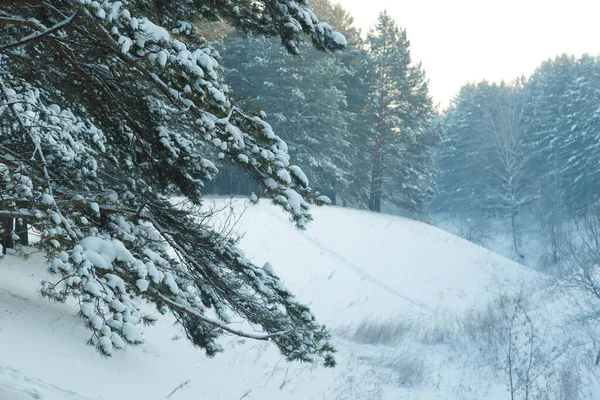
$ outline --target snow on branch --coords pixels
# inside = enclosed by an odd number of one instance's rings
[[[170,37],[169,33],[145,18],[136,18],[120,4],[105,2],[103,8],[99,8],[98,4],[81,1],[80,5],[87,18],[101,23],[103,35],[101,45],[122,61],[136,69],[149,81],[153,83],[173,104],[196,119],[199,129],[205,133],[200,138],[210,145],[217,143],[222,153],[231,155],[231,160],[259,180],[276,202],[288,211],[301,229],[311,220],[307,199],[322,203],[321,197],[309,199],[310,188],[301,181],[293,182],[287,178],[290,174],[287,147],[267,123],[257,116],[250,117],[238,111],[236,123],[231,121],[231,112],[235,111],[226,96],[227,89],[215,69],[219,63],[204,49],[191,49],[184,43]],[[166,82],[176,82],[182,78],[189,83],[182,88]],[[215,114],[221,114],[229,110],[229,117],[220,118]],[[78,32],[98,41],[79,27]]]
[[[49,270],[57,279],[42,283],[42,295],[61,302],[73,297],[80,305],[82,320],[93,333],[90,342],[106,355],[143,339],[137,327],[151,319],[140,310],[142,300],[156,305],[159,312],[172,311],[194,344],[204,348],[210,355],[219,351],[217,340],[224,332],[256,340],[272,340],[289,360],[313,361],[318,356],[332,366],[334,350],[329,343],[329,333],[275,276],[253,265],[236,246],[234,238],[215,231],[200,209],[205,181],[218,172],[214,162],[201,156],[230,159],[258,181],[272,199],[286,210],[300,228],[310,220],[309,204],[326,201],[312,192],[305,174],[291,162],[287,146],[263,117],[231,105],[229,90],[219,73],[218,53],[195,35],[186,36],[186,43],[165,26],[186,13],[167,3],[168,14],[152,13],[152,5],[129,1],[74,1],[0,0],[0,25],[6,26],[0,66],[0,214],[20,216],[41,233],[40,247],[47,253]],[[263,26],[265,33],[297,39],[297,33],[309,32],[326,37],[332,28],[317,23],[295,0],[284,0],[295,12],[283,16],[292,23],[299,14],[307,17],[289,32],[272,20],[257,18],[253,23]],[[198,208],[190,211],[171,206],[166,196],[177,189]],[[263,333],[245,332],[228,326],[232,313]],[[47,27],[36,19],[40,6],[44,11]]]
[[[22,46],[34,41],[39,40],[46,36],[50,35],[55,32],[63,28],[69,24],[76,18],[77,12],[75,13],[49,28],[43,31],[37,31],[20,39],[21,40],[0,47],[0,51]],[[10,23],[11,19],[1,18],[0,16],[0,24],[6,23]],[[15,24],[20,24],[21,20],[16,20]],[[29,21],[23,21],[28,24],[29,24]]]

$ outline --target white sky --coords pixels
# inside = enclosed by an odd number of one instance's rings
[[[379,11],[386,9],[401,27],[406,28],[410,42],[413,61],[422,61],[430,84],[430,91],[435,101],[445,106],[464,83],[486,79],[493,81],[511,80],[523,74],[530,75],[542,61],[565,52],[578,56],[584,53],[600,54],[600,0],[509,0],[496,1],[476,0],[336,0],[353,15],[357,27],[361,28],[364,34],[375,22]]]

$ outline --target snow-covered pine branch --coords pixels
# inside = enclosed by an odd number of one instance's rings
[[[314,44],[322,50],[341,48],[346,41],[294,0],[208,2],[202,8],[188,2],[120,1],[37,1],[34,8],[21,1],[8,1],[1,14],[15,16],[29,23],[6,24],[0,43],[0,205],[3,214],[23,218],[42,234],[40,245],[48,255],[49,269],[57,278],[42,285],[42,294],[60,302],[73,297],[80,303],[82,317],[92,332],[91,342],[104,354],[142,341],[140,325],[156,318],[144,312],[143,300],[155,304],[159,312],[171,312],[182,325],[191,341],[212,355],[221,349],[216,339],[225,333],[275,342],[287,359],[306,361],[321,359],[328,365],[334,364],[328,332],[271,272],[252,265],[230,238],[213,231],[210,211],[201,208],[203,184],[218,172],[212,160],[228,157],[264,186],[264,194],[285,209],[300,228],[310,220],[309,204],[327,201],[312,191],[302,170],[292,164],[286,145],[260,116],[230,105],[229,90],[218,73],[218,53],[193,32],[193,24],[204,18],[224,17],[239,28],[266,35],[279,35],[288,51],[297,51],[302,34],[309,34]],[[177,191],[189,200],[189,207],[174,206],[168,199]],[[231,318],[241,319],[258,332],[230,328]]]

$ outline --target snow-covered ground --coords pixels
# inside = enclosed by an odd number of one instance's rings
[[[244,234],[240,246],[259,266],[269,260],[276,272],[301,300],[310,305],[317,317],[335,332],[338,366],[332,370],[316,365],[286,364],[273,345],[230,337],[224,339],[225,352],[210,360],[187,342],[181,329],[166,317],[144,331],[145,343],[105,359],[84,343],[90,335],[79,321],[72,305],[51,303],[38,297],[38,284],[45,276],[43,257],[35,253],[25,260],[13,254],[0,259],[0,400],[44,399],[48,400],[227,399],[265,400],[286,399],[502,399],[509,398],[505,378],[488,362],[485,368],[473,360],[481,357],[477,345],[460,336],[465,332],[460,321],[486,307],[500,295],[539,293],[537,300],[545,297],[541,275],[474,244],[429,225],[403,218],[333,207],[314,209],[315,220],[304,233],[295,229],[283,212],[264,201],[245,210],[235,229]],[[233,207],[239,214],[247,207],[243,200],[237,200]],[[367,328],[366,335],[360,336],[356,329]]]

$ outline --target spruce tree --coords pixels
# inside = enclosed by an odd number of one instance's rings
[[[363,107],[354,107],[358,98],[364,99],[367,92],[358,80],[354,65],[349,65],[361,44],[359,32],[352,26],[352,19],[344,9],[326,0],[320,0],[313,4],[319,12],[333,20],[351,40],[350,51],[332,53],[324,56],[309,48],[303,49],[297,57],[286,52],[272,39],[254,36],[241,36],[232,31],[222,42],[222,64],[227,70],[226,80],[235,88],[234,98],[253,107],[258,107],[265,112],[272,127],[287,142],[291,155],[301,167],[316,190],[343,204],[361,207],[367,206],[364,192],[365,182],[368,178],[361,160],[368,154],[366,129],[361,128]],[[347,93],[356,96],[349,100]]]
[[[589,203],[598,202],[600,193],[597,189],[600,182],[600,175],[598,167],[600,163],[600,151],[598,146],[600,122],[598,107],[600,96],[597,89],[600,84],[600,63],[597,57],[586,55],[578,59],[565,54],[541,65],[535,72],[525,87],[527,97],[525,111],[528,149],[533,155],[531,166],[540,177],[542,196],[550,198],[556,192],[564,209],[571,211],[580,209]]]
[[[306,47],[299,56],[290,55],[273,40],[262,37],[243,37],[232,35],[223,41],[223,66],[233,66],[228,70],[227,79],[236,90],[234,95],[247,100],[248,106],[261,108],[275,132],[283,138],[289,147],[289,152],[306,174],[315,189],[335,200],[336,193],[345,193],[351,174],[351,160],[347,157],[351,143],[347,127],[349,114],[346,110],[346,98],[341,88],[340,67],[336,59],[330,55],[324,56]]]
[[[469,84],[462,87],[440,119],[443,132],[443,139],[438,149],[437,156],[437,167],[439,171],[436,182],[438,195],[433,203],[434,210],[456,213],[464,213],[472,211],[481,211],[485,208],[484,204],[484,183],[481,178],[481,171],[479,163],[479,141],[481,136],[476,123],[479,113],[479,105],[482,100],[478,85]]]

